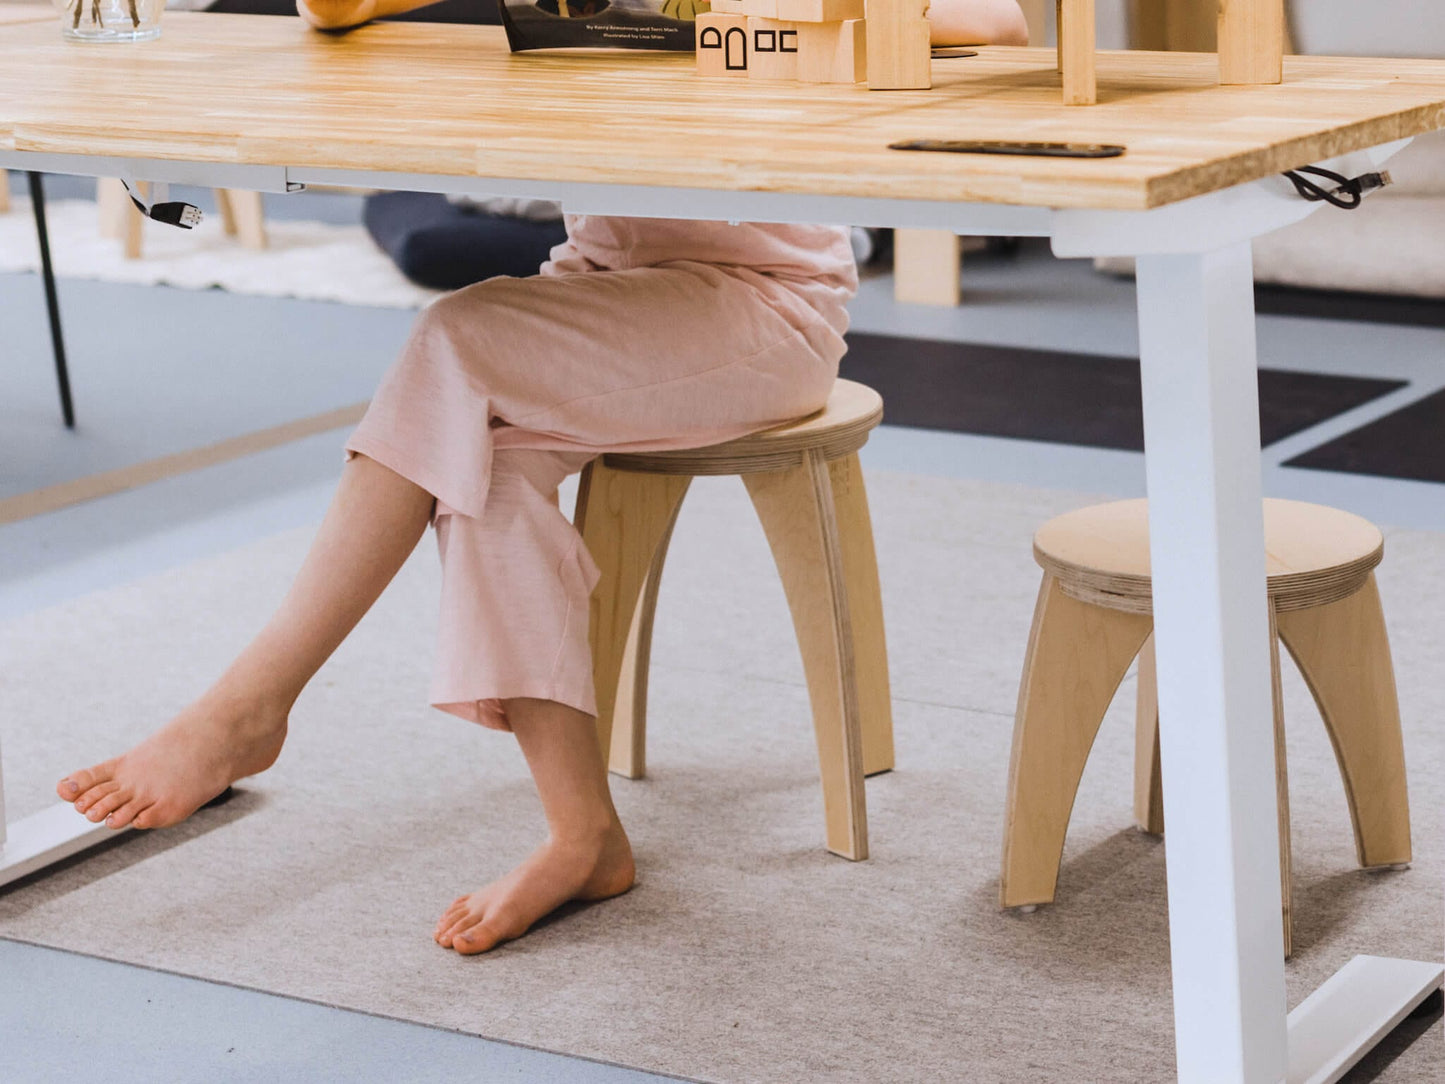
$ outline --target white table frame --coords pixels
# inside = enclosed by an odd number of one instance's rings
[[[1285,178],[1270,177],[1148,211],[1100,211],[721,190],[706,193],[686,189],[0,151],[0,167],[275,192],[295,191],[309,184],[558,199],[573,213],[790,222],[828,222],[951,230],[962,235],[1047,236],[1059,257],[1136,256],[1165,815],[1170,940],[1178,1078],[1187,1084],[1326,1084],[1337,1079],[1442,982],[1442,965],[1359,956],[1286,1015],[1266,599],[1251,239],[1304,218],[1320,206],[1301,201]],[[0,884],[65,857],[110,834],[61,804],[0,831]],[[1374,169],[1409,140],[1321,162],[1350,176]]]

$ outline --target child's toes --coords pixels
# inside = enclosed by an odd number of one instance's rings
[[[87,813],[89,809],[103,798],[120,790],[120,785],[112,781],[91,788],[85,792],[73,803],[76,810],[81,813]]]
[[[469,955],[485,952],[507,939],[502,933],[491,928],[484,922],[480,922],[466,928],[452,937],[451,947],[460,954]]]
[[[90,806],[85,815],[93,822],[100,822],[131,799],[132,795],[127,791],[117,789]]]
[[[118,830],[127,827],[134,821],[135,817],[151,804],[147,799],[134,798],[106,816],[105,822],[108,827]]]
[[[57,794],[64,800],[73,801],[85,795],[87,791],[103,783],[110,782],[114,776],[115,760],[104,762],[91,768],[72,773],[61,780],[57,785]]]

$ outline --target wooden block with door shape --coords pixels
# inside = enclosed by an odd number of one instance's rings
[[[1067,825],[1083,770],[1104,714],[1133,660],[1139,657],[1134,808],[1139,828],[1156,834],[1164,829],[1148,556],[1147,504],[1125,500],[1065,514],[1045,525],[1035,537],[1035,557],[1044,570],[1020,688],[1010,768],[999,902],[1005,907],[1032,906],[1054,898]],[[1265,511],[1274,706],[1272,724],[1275,742],[1285,953],[1292,951],[1292,862],[1278,643],[1285,643],[1310,688],[1335,751],[1354,827],[1357,860],[1362,867],[1400,867],[1412,859],[1403,744],[1390,651],[1373,570],[1383,556],[1383,540],[1374,525],[1347,513],[1302,502],[1267,500]]]
[[[803,661],[819,758],[828,850],[854,860],[868,856],[863,776],[892,769],[894,753],[883,615],[868,507],[857,451],[882,416],[882,398],[865,386],[839,379],[826,409],[808,419],[710,448],[673,452],[604,455],[584,469],[574,520],[602,575],[590,603],[599,735],[613,773],[639,779],[645,772],[646,695],[653,620],[663,566],[674,524],[692,477],[705,475],[741,475],[761,521],[783,583]]]
[[[735,14],[704,13],[695,19],[696,51],[697,74],[704,76],[747,77],[749,70],[749,33],[747,16]]]

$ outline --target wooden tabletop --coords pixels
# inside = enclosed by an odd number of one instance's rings
[[[0,4],[0,26],[13,23],[38,22],[47,22],[57,26],[60,17],[50,5],[28,4],[14,4],[8,5]]]
[[[1213,55],[1103,52],[1099,57],[1100,105],[1063,107],[1052,50],[994,47],[973,58],[934,61],[934,90],[877,92],[851,86],[815,86],[697,78],[687,53],[509,53],[499,28],[415,23],[373,24],[341,36],[316,33],[296,18],[170,12],[158,40],[144,44],[95,45],[64,42],[54,21],[0,24],[0,149],[263,165],[894,198],[975,201],[1039,206],[1138,209],[1161,205],[1353,150],[1445,127],[1445,61],[1289,57],[1283,86],[1219,87]],[[1129,152],[1118,159],[1071,160],[889,151],[889,141],[923,137],[1123,143]]]

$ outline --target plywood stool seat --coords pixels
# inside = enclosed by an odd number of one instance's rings
[[[783,582],[803,660],[820,760],[828,850],[856,861],[868,857],[863,776],[893,768],[893,744],[885,638],[873,536],[857,452],[882,419],[882,397],[862,384],[838,379],[825,409],[804,419],[716,446],[667,452],[605,455],[587,466],[581,478],[575,521],[602,574],[590,610],[600,737],[613,772],[635,779],[644,776],[646,688],[653,620],[663,564],[676,517],[693,476],[741,475],[762,524]]]
[[[1067,825],[1083,768],[1105,712],[1133,660],[1140,662],[1136,726],[1135,817],[1141,829],[1158,834],[1164,830],[1153,653],[1147,501],[1135,500],[1092,506],[1050,520],[1034,536],[1034,555],[1044,572],[1021,683],[1011,759],[1000,897],[1005,908],[1052,902]],[[1313,694],[1336,753],[1351,813],[1359,865],[1367,868],[1400,866],[1411,861],[1410,828],[1400,721],[1390,651],[1373,571],[1383,558],[1383,536],[1373,524],[1349,513],[1313,504],[1271,499],[1264,506],[1269,604],[1286,952],[1291,940],[1290,854],[1278,643],[1285,643]]]

